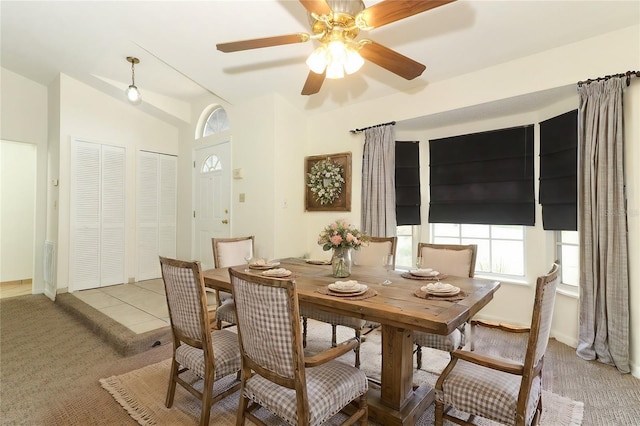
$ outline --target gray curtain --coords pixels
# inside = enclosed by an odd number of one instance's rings
[[[395,188],[395,130],[393,125],[385,125],[364,130],[365,138],[362,171],[362,198],[361,221],[362,232],[370,236],[388,237],[396,235]]]
[[[606,364],[615,365],[620,372],[629,374],[629,327],[630,319],[629,296],[627,229],[624,193],[623,144],[623,79],[613,78],[605,81],[597,81],[578,88],[579,93],[578,140],[580,156],[579,185],[579,206],[580,258],[581,269],[580,280],[580,318],[577,354],[582,358],[589,360],[596,359]]]

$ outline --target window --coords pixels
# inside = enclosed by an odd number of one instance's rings
[[[561,282],[569,286],[577,287],[579,284],[579,235],[578,231],[556,231],[556,257],[559,261],[561,266]]]
[[[401,269],[410,269],[413,264],[413,225],[404,225],[402,226],[397,226],[396,230],[397,234],[396,259],[396,268]]]
[[[229,130],[230,127],[226,112],[223,107],[217,107],[210,113],[207,119],[204,127],[202,136],[204,137],[225,131]]]
[[[222,170],[222,166],[219,159],[216,155],[210,155],[203,163],[201,170],[201,173],[206,173],[211,172],[217,170]]]
[[[431,243],[450,244],[478,244],[477,258],[475,272],[480,273],[486,273],[524,277],[524,227],[517,225],[492,225],[435,223],[431,225]]]

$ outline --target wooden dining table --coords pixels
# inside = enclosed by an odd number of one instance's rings
[[[500,285],[498,281],[484,279],[448,276],[444,281],[460,288],[464,297],[454,301],[449,298],[426,298],[417,296],[415,291],[426,285],[429,281],[401,277],[403,271],[387,271],[384,267],[352,266],[352,275],[348,279],[367,285],[377,293],[372,297],[357,300],[347,297],[338,297],[325,293],[328,285],[336,281],[331,272],[331,266],[310,264],[303,259],[289,258],[280,260],[280,266],[293,272],[291,278],[295,279],[299,303],[314,308],[362,319],[381,324],[382,344],[382,364],[380,387],[370,387],[368,398],[370,418],[383,425],[413,425],[434,400],[434,390],[426,384],[413,388],[413,332],[418,331],[446,335],[467,321],[490,301]],[[228,268],[219,268],[203,271],[206,287],[231,292]],[[247,264],[232,267],[244,272]],[[391,281],[390,285],[381,285],[385,279]],[[258,274],[263,271],[250,270]]]

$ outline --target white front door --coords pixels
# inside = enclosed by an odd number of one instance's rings
[[[226,142],[221,144],[195,150],[194,157],[194,219],[195,223],[194,248],[194,257],[202,263],[203,270],[213,268],[213,259],[211,238],[230,237],[230,198],[231,190],[230,186],[231,178],[230,143]]]

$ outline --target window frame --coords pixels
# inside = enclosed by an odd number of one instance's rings
[[[580,289],[579,279],[580,265],[579,252],[578,250],[577,267],[578,275],[576,284],[569,283],[564,281],[565,275],[563,265],[564,264],[562,256],[562,246],[575,247],[579,249],[579,231],[559,231],[554,231],[554,254],[560,265],[560,276],[561,280],[558,287],[561,290],[574,294],[578,294]],[[576,234],[577,243],[563,241],[562,236],[562,232],[572,232]]]
[[[462,235],[463,225],[476,225],[474,224],[455,224],[443,223],[443,225],[456,225],[458,228],[458,237],[450,236],[436,235],[435,227],[440,223],[430,223],[429,234],[429,241],[432,243],[442,243],[446,242],[436,238],[448,238],[449,240],[445,243],[458,244],[473,244],[473,240],[486,240],[489,244],[489,263],[493,269],[492,241],[519,241],[522,245],[521,257],[522,265],[522,270],[521,274],[511,274],[489,271],[483,271],[478,269],[479,263],[476,263],[475,275],[479,276],[495,278],[511,282],[522,282],[526,280],[527,272],[527,234],[525,225],[509,225],[481,224],[479,225],[489,227],[489,237],[471,237]],[[494,238],[492,230],[493,226],[503,226],[516,227],[520,228],[522,239]],[[482,257],[480,254],[482,247],[478,246],[478,259]],[[450,239],[457,238],[458,242],[453,242]]]

